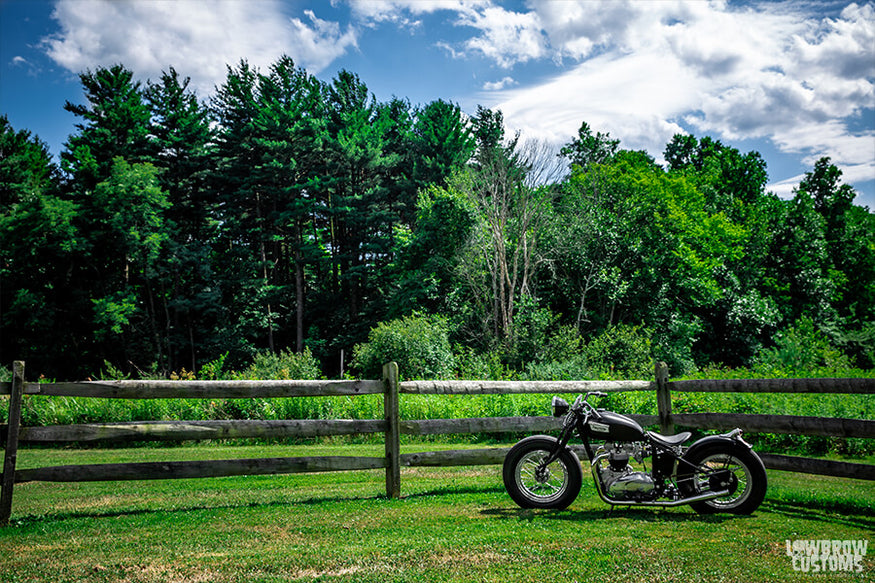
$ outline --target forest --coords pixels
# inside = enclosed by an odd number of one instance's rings
[[[384,359],[402,360],[403,375],[438,378],[572,378],[652,375],[652,359],[666,361],[677,376],[706,367],[875,367],[875,215],[854,203],[855,193],[827,157],[817,161],[787,201],[767,191],[768,171],[760,153],[741,151],[708,136],[677,135],[664,147],[664,166],[582,121],[577,136],[560,149],[506,131],[502,112],[481,107],[469,114],[444,99],[416,106],[401,97],[379,103],[356,73],[344,70],[329,82],[322,82],[283,56],[262,72],[243,61],[227,68],[226,80],[204,101],[190,89],[188,79],[170,67],[158,80],[142,83],[122,64],[80,74],[85,102],[64,105],[78,120],[56,163],[40,138],[0,117],[0,367],[25,359],[29,378],[81,379],[110,371],[133,376],[205,375],[219,367],[241,369],[264,355],[303,355],[321,376],[373,376]]]

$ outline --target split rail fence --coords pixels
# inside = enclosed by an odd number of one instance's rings
[[[875,420],[797,416],[711,413],[674,415],[671,410],[671,392],[814,393],[875,394],[875,379],[774,379],[669,381],[665,364],[656,365],[656,381],[400,381],[396,363],[385,365],[382,380],[162,381],[103,381],[47,383],[25,382],[23,361],[13,363],[13,381],[0,383],[0,395],[9,395],[8,423],[0,429],[0,438],[6,437],[0,500],[0,525],[10,519],[14,484],[31,481],[63,482],[167,479],[385,469],[387,497],[400,497],[402,466],[457,466],[502,464],[507,448],[400,453],[400,435],[551,432],[559,429],[562,420],[549,417],[510,417],[422,420],[400,420],[399,403],[401,394],[443,395],[562,394],[587,392],[652,391],[656,394],[658,415],[629,415],[645,426],[658,425],[662,433],[673,434],[675,426],[703,429],[726,430],[737,427],[747,432],[866,438],[875,438]],[[384,397],[384,418],[369,420],[257,420],[153,421],[30,427],[20,426],[22,401],[28,395],[88,397],[117,399],[220,398],[269,398],[315,396],[355,396],[381,393]],[[309,437],[385,433],[385,455],[381,457],[331,456],[76,465],[15,469],[19,443],[62,443],[114,441],[185,440]],[[761,453],[766,468],[779,470],[875,480],[874,465]]]

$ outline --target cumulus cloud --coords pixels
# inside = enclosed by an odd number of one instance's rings
[[[807,164],[826,154],[843,168],[846,181],[875,179],[875,130],[850,131],[846,122],[875,107],[875,11],[872,4],[847,6],[837,17],[823,18],[806,11],[808,4],[758,4],[737,8],[718,2],[538,2],[530,5],[550,44],[544,51],[566,67],[546,83],[495,93],[489,104],[502,110],[508,123],[525,131],[558,138],[572,136],[582,120],[623,140],[624,147],[643,148],[657,155],[674,133],[689,130],[731,140],[768,138],[784,153],[802,154]],[[496,64],[504,66],[510,57],[495,55]]]
[[[507,87],[512,86],[518,84],[511,76],[506,76],[499,81],[493,82],[487,82],[483,84],[483,89],[487,91],[492,91],[501,90]]]
[[[312,12],[306,12],[304,20],[287,16],[279,0],[260,0],[257,11],[252,9],[252,3],[241,0],[202,0],[195,2],[158,2],[147,0],[130,0],[123,2],[107,0],[59,0],[52,15],[62,31],[43,40],[44,49],[55,62],[74,73],[100,66],[121,63],[143,77],[156,78],[171,65],[192,78],[193,86],[202,94],[211,92],[214,86],[224,80],[227,64],[234,64],[245,58],[255,67],[265,68],[283,53],[290,55],[298,64],[315,73],[320,71],[345,52],[356,45],[356,35],[352,29],[341,30],[339,24],[318,19]]]
[[[413,19],[424,14],[429,14],[441,11],[446,11],[458,14],[472,14],[477,8],[491,5],[490,0],[350,0],[349,3],[355,18],[368,24],[388,22],[404,26],[419,24]]]
[[[508,68],[516,64],[543,57],[547,54],[547,42],[542,30],[538,16],[533,12],[523,13],[509,11],[499,7],[487,7],[482,10],[463,14],[459,24],[478,29],[481,34],[466,41],[465,46],[469,51],[481,53],[486,57],[493,60],[501,67]]]
[[[476,29],[478,34],[456,45],[441,40],[438,45],[455,58],[463,57],[473,53],[478,53],[506,68],[519,63],[546,56],[547,44],[538,15],[534,12],[514,12],[493,4],[492,0],[350,0],[350,6],[355,17],[366,25],[373,26],[382,23],[391,23],[404,27],[418,27],[422,22],[416,19],[423,15],[446,11],[455,16],[455,25]]]
[[[657,157],[673,134],[688,131],[727,140],[768,139],[782,152],[800,156],[807,165],[827,154],[844,170],[846,180],[875,180],[875,129],[858,122],[875,109],[875,7],[872,2],[848,4],[839,13],[833,4],[802,1],[733,3],[728,1],[532,0],[512,8],[491,0],[348,0],[350,25],[320,19],[311,11],[289,16],[283,11],[292,4],[278,0],[259,0],[257,11],[245,0],[203,0],[184,2],[141,0],[58,0],[54,15],[62,31],[44,40],[43,46],[54,61],[73,72],[121,62],[143,77],[155,78],[170,65],[190,76],[202,95],[224,79],[226,65],[244,59],[263,69],[284,52],[315,74],[357,46],[356,27],[394,26],[420,30],[427,16],[441,15],[456,31],[431,41],[453,58],[478,58],[503,71],[486,77],[501,80],[481,83],[483,104],[501,109],[509,126],[537,138],[567,141],[583,121],[622,140],[624,147],[647,150]],[[554,63],[555,76],[527,83],[517,66],[535,62]],[[342,0],[331,0],[338,9]]]

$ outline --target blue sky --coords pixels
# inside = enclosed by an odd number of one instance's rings
[[[224,77],[225,65],[244,59],[263,69],[283,53],[327,82],[342,68],[356,72],[380,101],[399,96],[419,105],[440,98],[458,103],[471,114],[478,104],[503,110],[509,131],[520,131],[523,137],[561,145],[571,139],[582,121],[621,140],[622,148],[644,149],[660,161],[665,145],[676,132],[711,136],[743,151],[758,150],[768,162],[770,189],[785,197],[820,156],[830,156],[858,192],[857,202],[875,210],[875,4],[797,0],[787,2],[554,0],[502,2],[495,0],[0,0],[0,109],[16,129],[28,129],[46,142],[57,157],[77,120],[63,109],[64,101],[83,103],[78,72],[121,62],[145,82],[172,66],[191,80],[203,100]]]

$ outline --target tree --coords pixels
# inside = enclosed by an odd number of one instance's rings
[[[162,189],[166,192],[171,205],[167,217],[180,232],[181,236],[196,239],[206,239],[210,228],[212,205],[203,181],[209,166],[209,147],[213,139],[208,110],[200,104],[196,94],[189,89],[190,78],[181,78],[172,66],[156,83],[149,82],[144,96],[151,113],[149,136],[152,155],[150,161],[158,168],[162,169],[159,178]]]
[[[59,175],[58,169],[52,161],[47,145],[26,130],[15,131],[4,114],[0,119],[0,210],[7,210],[15,204],[35,195],[54,192],[58,189]]]
[[[400,160],[398,154],[389,151],[386,146],[387,134],[395,124],[385,108],[380,108],[358,76],[348,71],[341,71],[328,87],[327,101],[328,131],[328,160],[331,165],[330,182],[326,187],[329,195],[327,212],[330,220],[332,263],[332,281],[347,307],[347,323],[363,324],[362,319],[370,300],[369,293],[377,283],[372,280],[391,262],[392,236],[391,223],[399,217],[387,199],[384,179]],[[356,327],[346,329],[359,338],[366,330]]]
[[[101,181],[107,178],[111,173],[115,158],[122,157],[132,162],[149,161],[151,146],[149,139],[150,123],[150,112],[142,97],[140,83],[133,80],[133,73],[121,65],[115,65],[109,68],[98,68],[95,72],[88,71],[79,75],[88,105],[79,105],[66,101],[64,109],[85,120],[75,125],[79,133],[70,136],[61,154],[62,168],[72,177],[74,188],[88,193]]]
[[[164,371],[168,369],[167,346],[161,332],[161,306],[157,289],[160,278],[159,261],[169,236],[163,212],[169,207],[166,194],[158,185],[158,170],[150,164],[130,164],[120,157],[115,160],[110,176],[95,187],[85,227],[89,240],[89,272],[93,274],[94,285],[90,300],[93,305],[95,333],[98,338],[105,340],[104,351],[122,354],[126,363],[135,355],[150,355]],[[113,351],[109,346],[116,338],[121,340]]]
[[[695,362],[694,346],[701,338],[710,314],[725,297],[720,274],[726,265],[742,260],[747,233],[743,226],[734,223],[723,214],[710,212],[706,197],[687,176],[665,172],[643,153],[619,150],[607,164],[594,164],[584,171],[579,165],[572,171],[559,202],[559,240],[565,244],[554,248],[556,266],[561,277],[560,286],[568,286],[580,300],[576,310],[578,324],[592,335],[618,324],[643,325],[654,331],[655,355],[665,360],[678,372],[691,368]]]
[[[875,217],[868,209],[853,205],[856,193],[852,187],[841,183],[841,171],[825,157],[816,162],[812,171],[805,174],[797,189],[795,202],[813,215],[810,220],[819,226],[809,231],[808,236],[816,235],[815,247],[820,251],[817,280],[832,294],[827,298],[830,311],[817,310],[816,323],[823,328],[830,328],[835,339],[840,340],[843,334],[839,329],[850,330],[863,328],[875,319]],[[797,227],[796,237],[806,237]],[[803,312],[792,314],[797,317],[804,316]]]
[[[209,187],[214,193],[216,220],[219,226],[214,245],[218,286],[221,291],[222,320],[216,324],[234,359],[250,355],[259,347],[274,348],[276,290],[269,279],[270,265],[267,260],[267,247],[272,233],[267,226],[266,211],[268,204],[254,169],[264,162],[263,148],[259,138],[256,122],[259,111],[258,72],[244,60],[235,67],[228,67],[226,78],[211,101],[211,111],[218,129],[213,150],[213,169],[209,179]]]
[[[156,83],[149,82],[144,96],[151,112],[150,142],[152,147],[151,161],[161,171],[158,176],[159,184],[167,195],[168,205],[165,214],[169,235],[165,256],[157,267],[160,272],[160,300],[165,314],[163,332],[168,353],[168,367],[173,370],[179,361],[189,361],[189,370],[197,370],[202,343],[210,336],[220,307],[215,289],[211,244],[216,228],[214,217],[216,206],[206,182],[210,169],[210,145],[213,139],[208,110],[200,104],[196,94],[189,89],[190,78],[181,78],[172,66]]]
[[[428,313],[448,313],[453,310],[451,300],[457,292],[460,282],[457,270],[462,262],[462,255],[471,238],[477,223],[476,209],[469,197],[454,186],[456,182],[452,178],[446,187],[432,185],[420,192],[417,208],[417,215],[412,229],[402,226],[398,227],[396,259],[394,264],[399,282],[390,303],[389,314],[394,317],[400,317],[418,310]]]
[[[576,165],[585,171],[590,165],[607,163],[618,151],[620,140],[610,138],[610,134],[598,132],[594,135],[589,125],[585,120],[579,128],[577,137],[563,147],[560,151],[560,155],[568,159],[572,165]]]
[[[469,124],[463,115],[459,106],[442,100],[436,100],[416,111],[415,121],[412,131],[411,145],[414,188],[418,191],[430,185],[445,186],[452,173],[464,167],[470,159],[474,151],[475,143]]]
[[[533,279],[540,259],[537,244],[550,201],[549,189],[533,185],[527,178],[536,166],[536,160],[526,158],[518,149],[518,136],[506,142],[504,138],[503,116],[501,112],[478,107],[478,113],[473,122],[473,132],[477,142],[477,149],[468,175],[453,186],[467,194],[477,209],[482,228],[479,240],[474,243],[488,281],[477,281],[477,270],[472,270],[469,286],[491,304],[491,321],[493,337],[500,342],[512,342],[514,309],[521,296],[533,296]]]
[[[60,196],[59,173],[45,144],[26,130],[15,131],[5,116],[0,116],[0,330],[0,353],[18,359],[27,359],[32,370],[51,375],[63,369],[64,355],[75,350],[76,329],[73,323],[76,313],[71,308],[69,299],[78,293],[70,286],[69,269],[73,256],[81,247],[81,236],[76,226],[79,209],[77,204]]]
[[[260,104],[255,120],[261,159],[253,170],[265,195],[271,200],[268,210],[268,226],[273,234],[270,257],[263,251],[265,261],[277,266],[288,266],[294,275],[295,319],[295,351],[302,352],[304,348],[305,266],[321,257],[321,250],[312,238],[305,238],[306,225],[314,223],[318,202],[314,194],[321,180],[322,161],[327,136],[323,109],[321,84],[304,70],[296,68],[291,58],[284,56],[272,65],[269,75],[259,77]],[[274,282],[283,278],[273,276]]]
[[[690,135],[676,134],[665,148],[664,155],[670,171],[684,172],[693,177],[709,198],[709,203],[714,211],[733,213],[736,206],[733,201],[749,204],[754,203],[764,194],[764,189],[768,179],[765,162],[757,151],[753,151],[743,155],[737,150],[707,136],[699,140]]]

